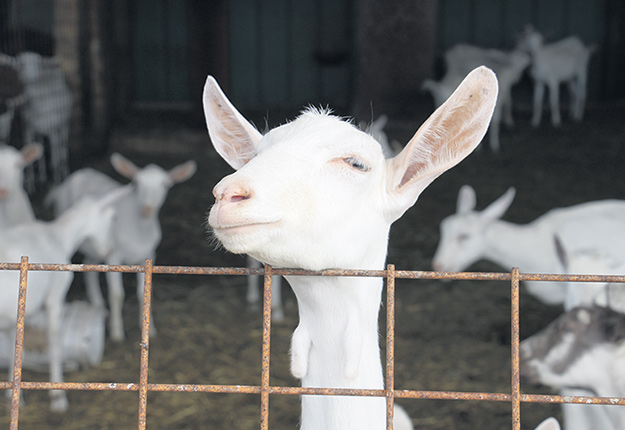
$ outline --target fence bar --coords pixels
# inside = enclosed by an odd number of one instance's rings
[[[512,394],[511,398],[512,406],[512,430],[520,430],[521,426],[520,419],[520,373],[519,350],[520,335],[519,324],[520,319],[519,314],[519,268],[512,268],[511,277],[511,353],[512,382],[511,380]]]
[[[147,425],[147,404],[148,382],[148,366],[149,344],[150,319],[151,315],[152,272],[153,263],[151,259],[146,259],[144,267],[144,279],[142,313],[142,319],[140,351],[140,368],[139,391],[138,426],[138,430],[145,430]]]
[[[18,424],[20,402],[21,390],[22,366],[25,320],[26,299],[27,291],[28,265],[28,256],[22,256],[19,269],[20,271],[19,283],[18,304],[15,345],[13,367],[12,393],[11,398],[11,413],[10,430],[17,430]]]
[[[261,411],[260,426],[261,430],[268,430],[269,426],[269,404],[270,382],[270,350],[271,328],[272,280],[273,273],[271,266],[265,264],[264,272],[263,316],[262,327],[263,327],[262,340],[261,386]]]
[[[395,358],[394,359],[395,336],[395,266],[390,264],[387,267],[387,275],[386,332],[386,360],[385,379],[386,407],[386,429],[393,430],[394,404],[394,368]]]

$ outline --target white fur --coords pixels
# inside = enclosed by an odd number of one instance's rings
[[[30,144],[25,146],[21,151],[11,146],[4,145],[0,145],[0,229],[5,228],[34,220],[35,218],[34,213],[28,195],[23,187],[23,168],[40,158],[43,152],[43,147],[39,144]]]
[[[39,54],[32,52],[22,52],[17,57],[18,71],[23,84],[26,99],[23,109],[24,125],[24,139],[27,144],[35,141],[38,134],[48,137],[50,144],[50,154],[52,177],[55,183],[59,182],[69,173],[68,154],[69,127],[72,110],[72,95],[62,70],[56,59],[44,59]],[[42,170],[41,174],[45,176],[45,161],[42,157],[40,164]]]
[[[519,50],[505,52],[493,49],[488,49],[470,45],[460,44],[451,48],[444,54],[446,69],[446,73],[440,81],[427,80],[423,82],[422,89],[430,91],[433,97],[436,106],[440,106],[451,94],[468,73],[476,67],[484,65],[490,68],[496,73],[500,89],[489,132],[489,141],[491,149],[496,152],[500,150],[500,124],[502,117],[508,127],[514,124],[512,113],[512,87],[519,81],[523,72],[530,62],[530,57],[525,53]]]
[[[521,374],[531,382],[538,382],[559,390],[563,396],[580,396],[625,397],[625,372],[622,368],[622,363],[625,358],[625,344],[622,338],[608,334],[605,330],[622,332],[625,325],[625,315],[611,312],[608,308],[594,307],[578,307],[567,312],[540,332],[521,342]],[[587,406],[576,404],[563,404],[564,426],[566,430],[587,430],[591,429],[612,430],[625,430],[625,406]],[[603,315],[612,315],[610,324],[602,324],[598,322]]]
[[[308,110],[292,122],[271,130],[264,137],[233,107],[212,77],[208,77],[204,91],[204,106],[208,130],[215,149],[237,171],[221,180],[214,188],[216,203],[211,209],[208,221],[217,239],[232,253],[246,253],[263,262],[279,267],[295,267],[311,270],[332,269],[383,269],[385,262],[390,225],[415,203],[421,192],[438,176],[459,162],[475,148],[487,129],[497,96],[497,83],[494,74],[484,67],[472,72],[446,103],[429,118],[398,156],[385,160],[379,143],[349,123],[322,111]],[[377,278],[289,276],[287,280],[293,289],[298,302],[300,322],[293,335],[291,351],[292,374],[302,379],[302,386],[380,389],[384,387],[378,340],[378,313],[381,301],[382,280]],[[385,398],[341,396],[302,396],[301,430],[383,429],[385,425]]]
[[[505,222],[501,218],[512,202],[516,190],[512,188],[481,212],[475,210],[476,202],[475,192],[470,186],[464,185],[458,195],[457,213],[445,218],[440,225],[441,239],[433,259],[433,269],[440,271],[461,271],[481,259],[492,261],[507,269],[517,266],[522,272],[537,273],[562,273],[562,268],[553,239],[556,234],[567,250],[574,251],[600,246],[607,255],[621,256],[625,250],[623,239],[625,235],[625,201],[608,200],[585,203],[565,208],[553,209],[530,223],[522,225]],[[565,287],[564,283],[525,282],[527,290],[545,303],[562,304],[565,298]]]
[[[111,249],[110,231],[115,213],[113,202],[129,192],[124,188],[108,194],[99,200],[90,199],[78,202],[54,221],[46,222],[34,220],[0,231],[0,261],[19,263],[21,256],[29,256],[29,263],[46,263],[69,264],[79,245],[86,239],[90,239],[99,252],[106,255]],[[34,271],[28,273],[28,280],[26,304],[26,318],[38,313],[45,306],[47,314],[48,343],[50,379],[53,382],[63,382],[61,339],[59,331],[61,323],[65,296],[73,278],[73,272],[54,272]],[[19,280],[19,271],[0,271],[0,316],[0,329],[15,327]],[[61,413],[67,409],[68,402],[64,391],[52,390],[50,409]],[[12,368],[9,374],[12,379]]]
[[[545,45],[543,36],[530,26],[528,26],[521,37],[520,46],[528,51],[532,57],[530,72],[534,80],[534,100],[532,124],[535,128],[540,124],[545,87],[549,87],[552,124],[558,127],[561,123],[559,100],[559,88],[562,83],[568,83],[571,100],[571,117],[578,122],[583,118],[586,96],[586,90],[589,58],[594,48],[585,46],[577,37],[571,36],[554,43]]]
[[[175,184],[188,180],[196,172],[196,162],[189,161],[167,171],[153,164],[140,168],[116,152],[111,157],[111,162],[116,171],[133,182],[134,186],[132,193],[115,203],[118,214],[113,230],[114,247],[112,252],[104,256],[86,243],[79,248],[85,255],[85,263],[105,263],[110,265],[129,264],[143,264],[146,259],[154,259],[156,250],[162,236],[158,214],[170,188]],[[54,204],[56,214],[61,213],[84,195],[99,196],[122,185],[103,173],[87,168],[73,173],[60,185],[53,190],[46,199],[48,204]],[[110,335],[113,340],[120,341],[124,339],[122,311],[124,292],[121,273],[107,271],[106,276],[109,292],[110,314]],[[90,301],[96,305],[104,307],[98,273],[87,272],[86,283]],[[143,273],[137,273],[137,296],[142,298],[144,278]],[[151,323],[151,335],[156,334],[155,323]]]
[[[561,430],[561,428],[559,422],[553,417],[549,417],[540,423],[535,429],[536,430]]]

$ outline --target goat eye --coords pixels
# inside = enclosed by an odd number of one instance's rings
[[[366,172],[370,170],[372,168],[360,159],[356,157],[349,157],[344,159],[345,162],[351,167],[359,171]]]
[[[465,233],[464,234],[460,234],[457,239],[459,243],[460,242],[464,242],[469,239],[469,235]]]

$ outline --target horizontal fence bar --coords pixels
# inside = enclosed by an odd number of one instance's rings
[[[443,279],[497,281],[511,281],[512,277],[510,273],[502,272],[447,272],[395,270],[394,278],[409,279]],[[216,275],[264,275],[264,268],[230,267],[168,266],[154,266],[152,270],[153,274],[161,274]],[[57,264],[29,263],[27,271],[55,271],[140,273],[144,272],[144,265],[103,265],[81,264]],[[625,275],[557,274],[519,273],[519,281],[564,282],[592,282],[625,283]],[[272,268],[273,275],[280,276],[326,276],[349,277],[373,277],[388,278],[388,270],[359,270],[337,269],[314,271],[295,269]],[[20,270],[20,263],[0,263],[0,270]]]
[[[393,390],[394,398],[415,399],[455,400],[509,402],[513,399],[511,394],[486,392],[429,391],[412,390]],[[147,384],[147,390],[151,392],[217,393],[224,394],[261,394],[261,387],[250,385],[217,385],[195,384]],[[68,382],[62,383],[40,382],[21,382],[21,390],[50,390],[57,389],[80,391],[115,391],[138,392],[141,384],[135,383],[121,383],[117,382],[105,383],[82,383]],[[386,390],[293,387],[271,386],[267,388],[270,394],[287,395],[322,395],[345,396],[383,397],[387,396]],[[625,398],[617,397],[569,396],[534,394],[520,394],[520,401],[526,403],[565,403],[607,405],[625,405]],[[0,384],[0,389],[11,389],[11,383],[4,382]]]

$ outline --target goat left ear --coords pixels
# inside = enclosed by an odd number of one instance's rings
[[[203,103],[207,127],[213,145],[222,158],[236,170],[248,163],[257,153],[257,145],[263,135],[237,111],[227,98],[212,75],[207,77],[203,94]]]
[[[459,163],[475,149],[485,134],[490,122],[497,98],[498,88],[497,78],[491,70],[483,66],[471,71],[446,102],[437,109],[419,129],[401,153],[389,161],[389,173],[387,187],[389,198],[388,216],[394,221],[413,205],[423,190],[442,173]]]
[[[168,171],[169,176],[173,183],[178,183],[183,182],[187,180],[193,176],[197,169],[197,165],[195,161],[190,160],[177,166]]]

